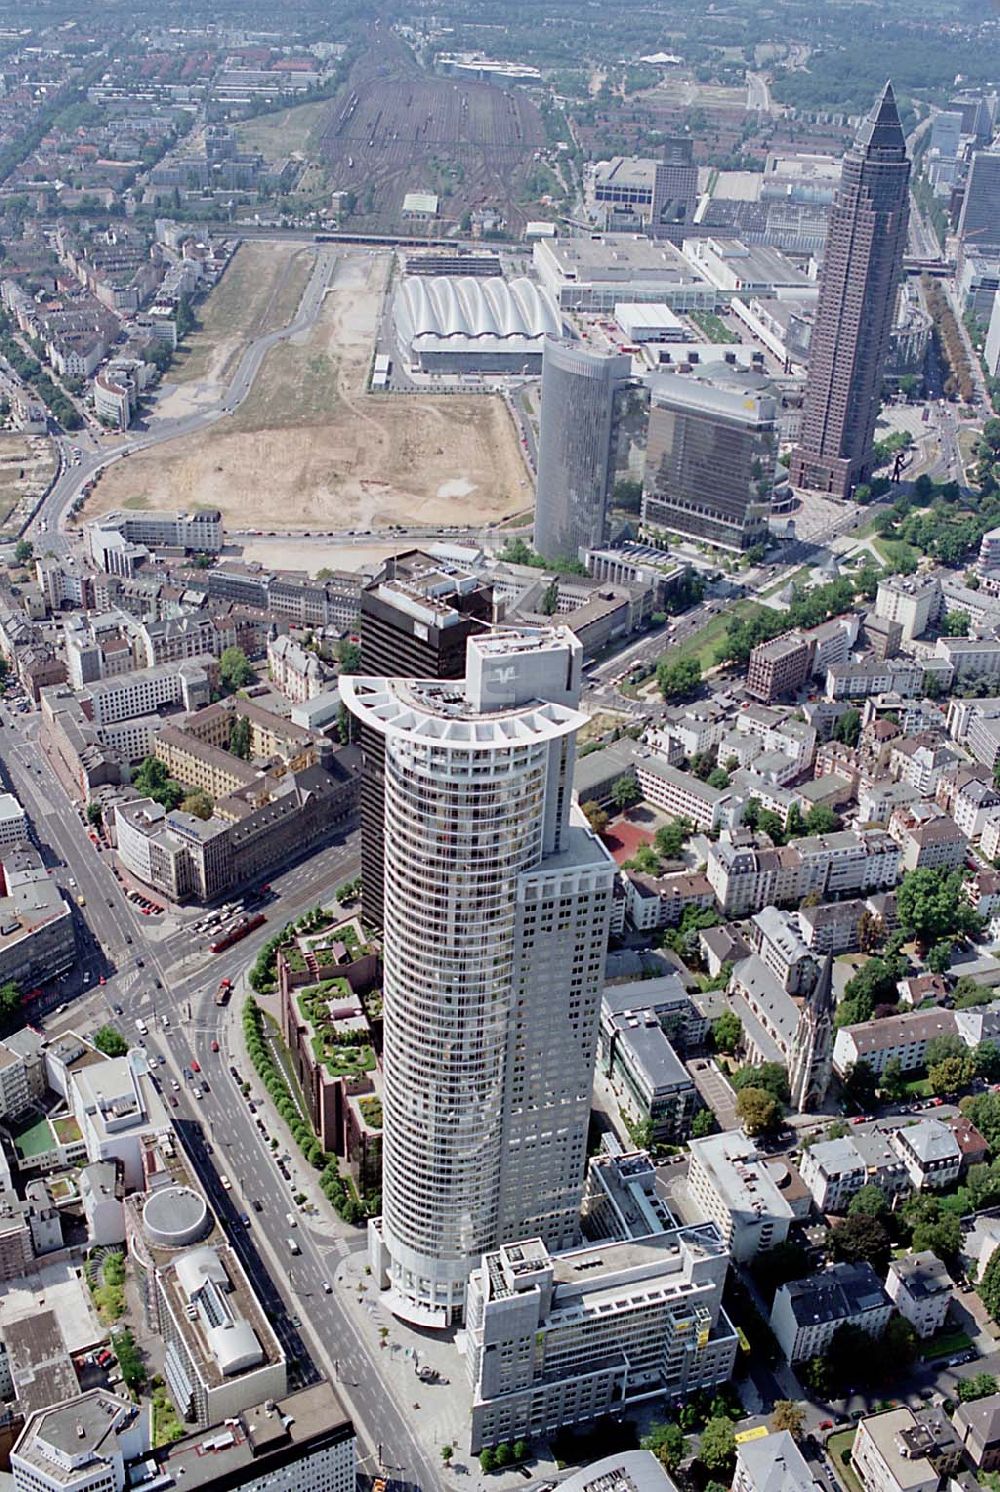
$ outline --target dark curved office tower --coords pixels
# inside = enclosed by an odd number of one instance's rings
[[[910,164],[891,84],[887,83],[877,104],[861,126],[855,142],[844,157],[841,182],[830,210],[829,228],[811,347],[801,437],[792,457],[791,480],[797,486],[845,497],[869,475],[884,365],[895,314],[897,293],[907,235]]]
[[[631,378],[631,357],[627,354],[608,354],[590,350],[581,343],[545,338],[543,353],[536,495],[533,537],[535,550],[549,561],[578,558],[587,548],[598,547],[606,540],[607,504],[614,473],[621,394]]]

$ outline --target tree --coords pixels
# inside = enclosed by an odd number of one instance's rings
[[[230,753],[244,760],[250,760],[252,735],[249,717],[242,715],[236,715],[232,720],[230,726],[228,749]]]
[[[522,1462],[528,1459],[531,1450],[529,1441],[523,1439],[519,1439],[514,1442],[512,1449],[513,1458],[515,1462]]]
[[[114,1025],[107,1024],[97,1029],[92,1038],[92,1043],[99,1051],[110,1057],[118,1057],[126,1055],[128,1051],[128,1043]]]
[[[853,1263],[867,1261],[884,1274],[891,1256],[891,1243],[888,1233],[878,1218],[864,1212],[850,1216],[831,1230],[830,1243],[835,1259]]]
[[[667,1472],[672,1472],[676,1470],[684,1456],[686,1445],[685,1437],[679,1425],[670,1421],[653,1424],[649,1433],[641,1442],[641,1448],[652,1452]]]
[[[794,1439],[798,1439],[802,1432],[805,1421],[805,1411],[799,1403],[789,1400],[777,1400],[774,1405],[771,1418],[771,1429],[775,1432],[787,1431]]]
[[[100,829],[103,822],[103,811],[101,805],[96,802],[91,802],[87,804],[86,813],[87,822],[94,827]]]
[[[831,1375],[827,1360],[823,1357],[816,1356],[808,1360],[804,1365],[801,1372],[801,1380],[814,1397],[821,1400],[827,1399],[831,1393],[833,1387]]]
[[[970,616],[968,612],[963,610],[954,610],[946,613],[941,626],[942,635],[956,637],[968,637],[970,625]]]
[[[451,1462],[454,1454],[454,1449],[451,1444],[447,1444],[441,1447],[441,1458],[446,1466]]]
[[[494,1450],[489,1447],[484,1447],[479,1456],[479,1460],[482,1471],[487,1474],[493,1471],[496,1467],[496,1458]]]
[[[34,548],[32,542],[22,538],[16,544],[14,550],[14,559],[17,565],[26,565],[32,558],[34,554]]]
[[[840,821],[835,813],[826,804],[816,804],[809,811],[805,819],[805,824],[809,834],[815,835],[831,833],[839,827]]]
[[[945,1033],[927,1040],[925,1056],[927,1065],[931,1066],[950,1058],[961,1057],[969,1050],[957,1035]]]
[[[836,721],[833,728],[833,739],[849,747],[856,747],[860,737],[861,727],[861,714],[856,708],[849,708]]]
[[[611,788],[611,797],[615,806],[620,811],[624,811],[638,803],[641,798],[641,792],[635,777],[629,774],[624,774],[616,779]]]
[[[133,785],[140,796],[148,797],[159,803],[169,812],[177,807],[184,795],[180,784],[170,778],[165,764],[154,756],[146,756],[133,776]]]
[[[861,913],[858,926],[858,934],[860,951],[870,956],[876,953],[882,946],[885,940],[886,930],[884,920],[877,914],[867,909]]]
[[[991,1081],[997,1080],[1000,1076],[1000,1049],[995,1042],[986,1038],[978,1043],[972,1052],[972,1060],[976,1075]]]
[[[542,615],[551,617],[555,614],[558,606],[559,594],[558,580],[554,577],[544,591],[539,604],[539,609]]]
[[[596,834],[603,834],[608,827],[609,819],[608,813],[595,800],[589,800],[580,806],[591,827]]]
[[[951,965],[953,950],[953,945],[950,939],[946,939],[933,945],[928,951],[925,961],[928,969],[931,973],[941,976],[947,973]]]
[[[970,1402],[983,1398],[991,1396],[997,1392],[998,1388],[997,1378],[992,1374],[984,1372],[958,1381],[957,1391],[960,1402]]]
[[[877,1078],[871,1065],[862,1058],[847,1068],[844,1077],[844,1093],[860,1109],[867,1110],[874,1103],[877,1087]]]
[[[340,674],[356,674],[361,666],[361,649],[359,644],[345,640],[339,643],[337,649],[337,658]]]
[[[911,1239],[911,1245],[916,1252],[930,1250],[946,1263],[957,1258],[963,1243],[959,1218],[949,1213],[941,1213],[935,1218],[919,1222],[914,1228]]]
[[[780,1106],[768,1091],[762,1088],[746,1087],[738,1095],[736,1103],[736,1112],[747,1135],[754,1136],[769,1132],[777,1128],[780,1122],[781,1114]]]
[[[873,1183],[867,1183],[859,1190],[851,1200],[848,1210],[848,1217],[866,1216],[881,1219],[888,1214],[888,1205],[884,1194],[879,1186]]]
[[[787,1071],[783,1065],[777,1062],[768,1062],[755,1066],[746,1066],[737,1071],[731,1079],[733,1086],[738,1092],[750,1086],[760,1088],[768,1092],[778,1103],[788,1103],[790,1096],[790,1092]]]
[[[510,1464],[512,1457],[511,1448],[506,1442],[502,1442],[495,1448],[495,1463],[498,1470]]]
[[[879,1353],[887,1376],[895,1377],[902,1370],[909,1368],[917,1359],[920,1343],[915,1329],[912,1324],[900,1315],[892,1315],[878,1341]]]
[[[725,1472],[730,1470],[734,1461],[736,1448],[734,1428],[731,1420],[727,1417],[718,1416],[709,1419],[700,1435],[698,1458],[709,1472]]]
[[[700,663],[695,659],[679,659],[673,663],[667,654],[659,660],[656,670],[656,681],[664,698],[668,700],[690,696],[698,687],[701,682],[702,674]]]
[[[1000,1319],[1000,1248],[991,1255],[978,1285],[978,1292],[986,1308],[995,1321]]]
[[[717,1128],[717,1120],[713,1111],[706,1108],[698,1110],[692,1121],[691,1134],[693,1138],[703,1138],[715,1132]]]
[[[911,871],[904,876],[897,893],[897,909],[900,925],[904,932],[926,947],[951,936],[974,936],[981,930],[982,920],[963,895],[963,877],[960,871],[924,868]]]
[[[210,795],[202,789],[197,789],[182,800],[180,807],[182,811],[202,820],[207,820],[211,817],[214,810],[214,804]]]
[[[255,673],[243,650],[237,647],[228,647],[223,651],[219,661],[219,676],[223,687],[230,692],[245,688],[255,680]]]
[[[693,830],[693,826],[688,819],[676,818],[657,829],[654,839],[654,846],[657,853],[667,859],[677,859],[681,854],[683,847]]]
[[[880,1091],[887,1100],[896,1101],[902,1099],[906,1091],[906,1080],[899,1058],[892,1056],[887,1062],[878,1084]]]
[[[743,1030],[740,1018],[734,1011],[726,1010],[713,1022],[711,1030],[713,1045],[717,1051],[732,1055],[737,1051],[742,1038]]]
[[[953,1097],[969,1086],[974,1074],[974,1064],[970,1055],[960,1057],[948,1057],[928,1068],[928,1081],[933,1095],[944,1097]]]
[[[131,1390],[138,1393],[145,1385],[147,1376],[144,1362],[136,1345],[132,1332],[126,1328],[116,1332],[112,1339],[113,1347],[125,1385]]]

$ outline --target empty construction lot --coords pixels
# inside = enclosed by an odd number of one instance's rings
[[[270,349],[247,398],[231,419],[196,433],[165,442],[112,466],[98,483],[86,516],[122,505],[134,507],[219,506],[230,529],[284,532],[374,530],[413,523],[445,526],[502,520],[531,504],[516,432],[504,402],[497,396],[381,395],[366,393],[374,333],[389,269],[389,255],[346,249],[337,256],[321,311],[313,327]]]
[[[376,26],[370,48],[352,69],[350,78],[336,100],[318,149],[332,189],[355,192],[356,212],[368,228],[402,226],[402,203],[405,192],[423,190],[439,193],[441,218],[456,220],[473,207],[490,206],[501,210],[516,232],[526,221],[518,206],[522,175],[545,140],[543,124],[537,107],[519,91],[505,92],[488,84],[460,82],[430,75],[419,69],[398,39]]]

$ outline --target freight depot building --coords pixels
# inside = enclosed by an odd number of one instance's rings
[[[498,277],[413,276],[402,279],[396,292],[393,315],[398,348],[411,369],[434,374],[538,374],[541,370],[542,347],[545,335],[562,336],[561,317],[552,294],[523,276],[508,282]]]

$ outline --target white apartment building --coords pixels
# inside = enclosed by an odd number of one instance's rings
[[[770,1317],[770,1325],[788,1362],[792,1363],[825,1353],[840,1325],[851,1324],[873,1336],[880,1334],[892,1314],[893,1304],[869,1263],[858,1264],[837,1263],[804,1279],[781,1285],[776,1293]]]
[[[911,1323],[919,1336],[925,1338],[933,1336],[944,1324],[952,1298],[952,1280],[945,1266],[932,1251],[923,1251],[892,1259],[886,1281],[886,1290],[903,1317]]]
[[[813,892],[822,900],[834,896],[864,895],[895,887],[899,878],[900,848],[885,832],[878,829],[860,830],[854,829],[816,836],[807,836],[775,851],[735,842],[724,833],[709,849],[706,874],[720,907],[731,917],[744,917],[769,905],[794,904]]]
[[[941,589],[937,578],[912,575],[889,577],[880,581],[877,590],[875,606],[876,616],[901,624],[903,637],[909,641],[923,634],[933,621],[937,620],[941,610]]]
[[[3,792],[0,796],[0,848],[6,848],[23,843],[28,839],[28,821],[26,812],[13,794]]]
[[[727,1132],[689,1141],[690,1163],[688,1181],[692,1196],[705,1217],[714,1221],[732,1258],[738,1262],[747,1262],[786,1239],[794,1214],[753,1141],[740,1131]]]
[[[929,1118],[895,1131],[890,1141],[905,1165],[913,1187],[917,1190],[946,1190],[959,1176],[962,1160],[961,1150],[951,1129],[938,1120]]]
[[[852,1197],[865,1185],[871,1183],[878,1186],[887,1199],[910,1192],[909,1176],[903,1161],[882,1134],[874,1131],[858,1132],[841,1138],[817,1142],[803,1151],[799,1165],[799,1172],[819,1211],[836,1214],[845,1212]]]
[[[215,657],[204,655],[179,664],[163,665],[133,671],[117,677],[100,679],[89,685],[82,697],[89,702],[88,714],[98,728],[155,714],[165,706],[180,705],[186,710],[196,710],[211,702],[212,679],[216,677],[217,667]]]
[[[579,711],[582,647],[572,632],[563,626],[474,637],[468,641],[465,681],[440,683],[342,677],[343,703],[366,727],[381,734],[385,748],[385,842],[383,1140],[383,1216],[369,1228],[373,1272],[393,1312],[426,1326],[444,1326],[463,1309],[467,1276],[483,1254],[506,1242],[540,1235],[551,1249],[576,1244],[615,864],[572,802],[575,735],[586,718]]]
[[[869,661],[831,666],[827,672],[825,690],[828,700],[864,700],[874,695],[896,692],[905,697],[916,696],[923,684],[924,668],[921,663],[899,658],[880,661]]]
[[[31,1027],[26,1027],[0,1042],[0,1119],[5,1120],[18,1117],[43,1098],[46,1087],[46,1075],[41,1038]]]
[[[929,1010],[913,1012],[843,1027],[837,1033],[834,1041],[833,1062],[835,1070],[841,1077],[862,1058],[880,1076],[890,1059],[897,1058],[904,1073],[925,1066],[927,1043],[936,1036],[956,1034],[955,1018],[950,1010]]]
[[[674,817],[688,817],[700,830],[735,829],[741,821],[743,804],[740,798],[730,790],[711,787],[691,773],[685,772],[654,755],[636,757],[636,776],[644,798]]]
[[[944,637],[938,639],[935,650],[936,654],[947,661],[953,669],[956,679],[964,676],[986,679],[1000,678],[1000,640]]]
[[[131,1192],[143,1187],[142,1154],[147,1138],[170,1131],[172,1127],[166,1106],[147,1069],[144,1055],[140,1052],[121,1057],[93,1061],[93,1049],[71,1032],[46,1050],[46,1068],[49,1085],[67,1100],[78,1123],[89,1161],[118,1160],[122,1165],[125,1184]]]
[[[124,1492],[127,1483],[126,1462],[149,1452],[151,1418],[142,1408],[98,1388],[29,1416],[11,1454],[11,1471],[16,1492]]]
[[[788,1431],[780,1431],[757,1438],[741,1441],[736,1448],[736,1462],[731,1492],[821,1492],[822,1484],[813,1475],[809,1465]]]
[[[608,1241],[554,1256],[538,1238],[504,1246],[485,1255],[468,1283],[466,1364],[473,1393],[471,1450],[523,1437],[544,1439],[560,1429],[626,1410],[630,1404],[665,1395],[678,1399],[728,1381],[734,1367],[737,1337],[720,1304],[729,1258],[716,1228],[709,1224],[663,1232],[640,1240]]]

